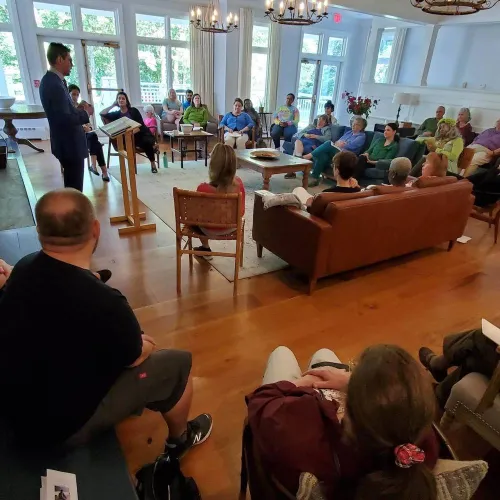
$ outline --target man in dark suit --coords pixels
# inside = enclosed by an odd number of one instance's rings
[[[60,162],[64,173],[64,186],[83,191],[84,161],[88,154],[87,142],[85,132],[82,126],[89,122],[89,105],[84,104],[83,109],[75,108],[69,95],[65,78],[70,75],[73,64],[69,48],[59,43],[50,43],[47,52],[47,58],[50,68],[41,80],[40,89],[40,98],[48,120],[50,128],[51,149],[53,154]]]

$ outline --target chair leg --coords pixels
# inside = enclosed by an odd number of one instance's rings
[[[192,272],[193,266],[193,254],[189,254],[189,263],[190,269]],[[188,239],[188,249],[191,250],[192,250],[192,239],[190,236]]]
[[[454,415],[451,413],[447,411],[446,410],[442,417],[440,422],[440,426],[442,430],[447,430],[451,426],[454,421]]]
[[[235,266],[234,275],[233,292],[233,296],[237,296],[238,286],[238,280],[240,263],[241,247],[241,241],[237,239],[237,246],[235,256]]]
[[[494,221],[494,243],[496,244],[498,239],[498,235],[500,223],[500,210]]]
[[[449,243],[448,247],[448,251],[451,251],[455,244],[456,240],[450,240]]]
[[[176,243],[176,252],[177,270],[176,268],[177,274],[177,294],[181,296],[181,256],[182,258],[181,249],[181,238],[177,236]]]
[[[244,236],[244,225],[243,223],[242,232],[242,238],[240,256],[240,267],[243,267],[244,251],[244,241],[245,243]]]
[[[111,142],[108,142],[108,146],[107,161],[107,166],[109,169],[110,165],[111,149],[112,145]]]
[[[308,294],[311,295],[312,295],[315,289],[317,282],[317,278],[312,278],[312,276],[309,280],[309,285]]]
[[[258,258],[262,258],[263,250],[263,246],[261,244],[257,243],[257,254]]]

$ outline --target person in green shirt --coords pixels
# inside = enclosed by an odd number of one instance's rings
[[[436,110],[435,117],[431,117],[424,120],[424,121],[417,130],[415,135],[412,137],[417,139],[424,140],[428,137],[432,137],[436,134],[438,122],[444,117],[445,113],[445,106],[439,106]]]
[[[186,110],[183,116],[183,123],[190,124],[194,126],[199,126],[205,128],[208,122],[209,117],[207,108],[201,104],[201,96],[195,93],[192,99],[192,103]]]
[[[383,137],[374,137],[367,151],[359,156],[358,159],[355,176],[358,179],[362,179],[365,169],[376,164],[378,160],[389,159],[391,160],[396,157],[399,146],[399,138],[397,135],[398,125],[395,123],[388,123],[385,127]]]

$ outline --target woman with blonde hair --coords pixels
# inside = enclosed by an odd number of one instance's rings
[[[202,183],[198,186],[197,191],[207,193],[241,193],[242,197],[242,211],[241,216],[243,217],[245,210],[245,190],[242,180],[236,176],[237,159],[233,148],[225,144],[217,143],[211,154],[209,169],[209,182]],[[197,227],[194,229],[206,235],[206,237],[199,237],[202,245],[194,250],[211,252],[209,241],[210,237],[233,233],[235,229],[217,228],[209,228]],[[210,260],[210,255],[205,259]]]
[[[163,109],[162,115],[162,119],[166,119],[170,123],[175,123],[178,129],[180,119],[183,113],[183,107],[181,103],[178,99],[175,89],[171,88],[168,95],[163,101],[162,105]]]

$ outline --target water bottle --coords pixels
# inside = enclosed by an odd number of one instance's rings
[[[168,168],[168,163],[167,152],[164,152],[163,155],[163,166],[164,168]]]

